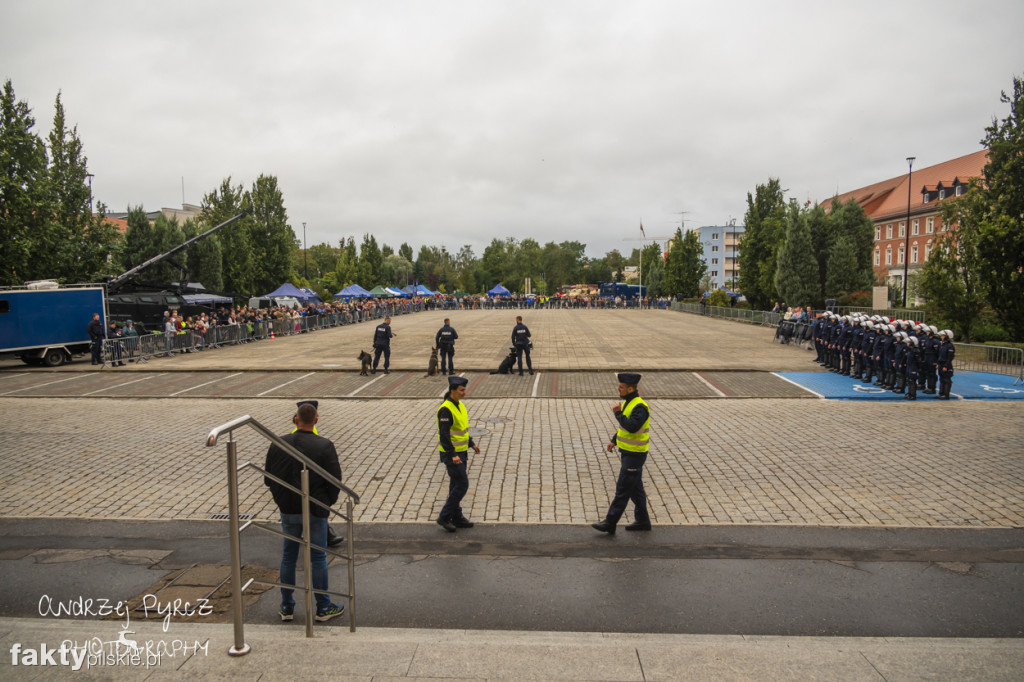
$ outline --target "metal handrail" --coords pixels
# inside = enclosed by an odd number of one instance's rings
[[[229,439],[226,445],[227,457],[233,618],[234,628],[234,644],[228,651],[229,655],[240,656],[250,653],[251,647],[245,643],[242,601],[242,592],[253,583],[284,587],[281,583],[251,579],[243,586],[241,580],[240,533],[251,526],[285,538],[284,533],[263,524],[249,522],[239,527],[238,472],[248,468],[261,472],[302,497],[303,536],[298,541],[302,547],[304,563],[304,586],[286,586],[305,592],[306,637],[313,637],[313,593],[323,593],[348,599],[350,631],[355,631],[354,597],[354,568],[355,562],[353,536],[354,506],[360,499],[358,494],[290,444],[286,442],[248,414],[212,429],[206,440],[207,447],[214,447],[222,435],[227,434]],[[250,463],[237,466],[237,445],[233,437],[234,431],[245,426],[249,426],[302,465],[300,490]],[[345,519],[347,535],[347,556],[312,543],[309,523],[310,501]],[[349,590],[348,594],[312,589],[311,547],[345,559],[348,565]],[[346,514],[341,514],[309,495],[309,471],[314,472],[346,495]]]

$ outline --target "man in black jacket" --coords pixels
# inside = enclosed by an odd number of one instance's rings
[[[337,501],[340,489],[311,470],[309,476],[309,496],[326,506],[324,508],[311,502],[308,506],[311,548],[312,585],[315,590],[328,590],[328,571],[326,553],[329,507]],[[290,444],[340,482],[341,472],[337,453],[333,442],[314,433],[318,418],[317,408],[309,401],[300,404],[293,420],[297,430],[280,438]],[[302,537],[303,513],[301,496],[267,476],[264,480],[280,510],[283,533],[298,538]],[[301,490],[301,473],[304,465],[272,443],[268,451],[265,468],[267,473]],[[294,540],[284,539],[279,583],[295,586],[295,573],[300,544]],[[333,604],[327,594],[315,593],[317,607],[316,620],[324,622],[344,613],[344,606]],[[293,620],[295,602],[292,589],[281,588],[282,600],[279,612],[283,621]]]
[[[375,328],[373,343],[374,351],[374,356],[371,374],[376,372],[381,355],[384,354],[384,373],[389,375],[390,353],[390,339],[395,336],[391,329],[390,325],[391,317],[386,317],[383,323]]]
[[[438,348],[440,356],[440,370],[442,375],[455,375],[453,362],[454,348],[454,341],[458,338],[458,334],[450,324],[449,318],[444,318],[444,324],[438,331],[435,337],[435,346]]]
[[[91,347],[92,365],[102,364],[102,344],[104,336],[104,329],[98,313],[94,313],[92,319],[86,328],[91,340]]]

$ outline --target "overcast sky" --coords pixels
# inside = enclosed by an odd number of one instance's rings
[[[148,210],[199,202],[226,177],[248,188],[261,173],[277,176],[297,237],[306,221],[308,245],[372,232],[380,243],[443,244],[452,252],[469,243],[478,257],[493,237],[584,242],[590,256],[637,247],[641,218],[649,238],[671,235],[684,218],[687,228],[743,220],[748,191],[776,176],[792,198],[816,200],[904,173],[911,154],[918,169],[977,151],[991,117],[1009,113],[998,97],[1024,70],[1024,2],[737,2],[553,1],[191,2],[5,0],[0,6],[0,78],[13,80],[15,95],[33,108],[38,134],[49,134],[57,91],[84,145],[96,197],[117,212],[141,204]]]

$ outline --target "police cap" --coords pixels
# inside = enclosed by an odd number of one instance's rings
[[[302,405],[307,404],[311,405],[314,409],[318,409],[318,400],[304,400],[296,403],[297,407],[301,407]]]
[[[458,386],[464,386],[468,385],[468,379],[464,378],[464,377],[452,375],[448,377],[448,383],[450,388],[454,388]]]
[[[619,382],[629,385],[637,385],[641,379],[641,375],[636,373],[619,373],[617,376]]]

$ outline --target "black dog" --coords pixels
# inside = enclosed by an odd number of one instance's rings
[[[438,348],[432,348],[431,355],[428,364],[428,368],[426,376],[435,376],[438,372],[439,357],[438,354]]]
[[[361,350],[358,359],[361,364],[361,369],[360,376],[368,376],[372,363],[372,356],[368,353]]]
[[[516,352],[514,347],[511,347],[508,354],[501,362],[497,371],[489,374],[512,374],[512,368],[516,360]]]

